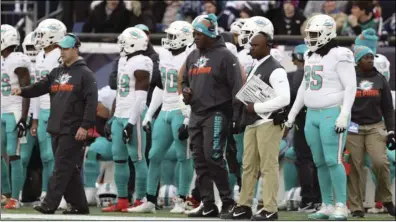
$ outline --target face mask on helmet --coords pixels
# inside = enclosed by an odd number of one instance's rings
[[[253,36],[253,32],[251,31],[245,30],[241,30],[241,32],[238,37],[238,43],[241,47],[242,46],[248,45],[249,41],[249,39]]]

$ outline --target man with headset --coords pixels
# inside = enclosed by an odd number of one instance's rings
[[[35,206],[34,209],[44,214],[54,214],[63,196],[72,207],[62,213],[67,214],[89,214],[89,210],[80,172],[83,161],[85,143],[88,136],[88,130],[94,126],[95,122],[98,97],[98,91],[95,77],[93,72],[88,68],[86,64],[78,55],[79,40],[74,34],[67,34],[57,43],[61,50],[62,65],[54,69],[47,75],[38,82],[27,87],[17,88],[12,90],[12,94],[28,98],[37,97],[49,93],[51,99],[50,114],[47,131],[52,136],[52,146],[54,151],[55,161],[54,170],[49,182],[47,194],[41,205]]]
[[[238,117],[238,113],[232,111],[237,107],[235,96],[242,86],[242,78],[241,69],[237,58],[227,48],[222,37],[218,36],[217,25],[217,19],[214,13],[200,17],[198,21],[193,24],[194,32],[194,40],[197,48],[189,54],[186,60],[186,68],[183,74],[183,79],[181,83],[181,87],[184,103],[191,106],[191,110],[189,126],[190,145],[193,151],[193,156],[195,168],[197,175],[198,185],[203,204],[203,207],[198,211],[188,215],[191,217],[218,217],[219,213],[218,209],[214,202],[213,185],[213,181],[217,185],[222,203],[221,215],[228,213],[234,205],[229,184],[228,173],[224,156],[224,151],[228,134],[232,121]]]

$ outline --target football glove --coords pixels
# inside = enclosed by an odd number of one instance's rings
[[[110,118],[106,123],[104,129],[104,133],[105,137],[108,141],[112,141],[111,134],[111,127],[114,117]]]
[[[143,129],[146,133],[151,133],[152,128],[151,126],[152,120],[152,116],[148,115],[146,115],[142,123]]]
[[[130,142],[132,138],[133,131],[133,127],[134,125],[130,123],[128,123],[125,127],[123,131],[123,142],[126,144],[130,143]]]
[[[339,134],[344,132],[347,129],[348,125],[348,115],[346,115],[342,113],[341,112],[336,120],[335,125],[335,132]]]
[[[387,146],[389,150],[395,150],[396,146],[395,148],[395,136],[394,131],[390,131],[389,133],[388,131],[387,140]]]
[[[188,125],[182,124],[179,129],[178,131],[178,135],[179,139],[180,140],[182,141],[187,139],[189,135],[188,132]]]
[[[27,128],[26,119],[21,118],[17,124],[16,125],[14,129],[15,132],[16,130],[18,134],[18,138],[20,138],[26,136],[27,132]]]

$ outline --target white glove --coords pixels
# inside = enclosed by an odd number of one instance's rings
[[[143,127],[147,127],[147,124],[152,122],[152,116],[147,114],[146,114],[144,119],[142,123],[142,124]]]
[[[336,120],[335,125],[335,129],[336,133],[342,133],[346,130],[348,125],[349,115],[347,115],[342,113],[341,112]]]
[[[186,125],[190,124],[189,123],[189,118],[184,118],[183,124]]]
[[[295,117],[294,117],[289,114],[286,122],[284,123],[287,128],[292,128],[293,126],[294,120],[295,122]]]
[[[190,117],[191,109],[190,105],[186,105],[183,101],[183,96],[181,93],[179,96],[179,103],[181,111],[184,117],[188,119]]]

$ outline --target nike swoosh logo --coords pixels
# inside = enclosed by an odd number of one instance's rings
[[[203,211],[203,213],[201,213],[205,216],[209,214],[214,211],[213,209],[207,212]]]
[[[232,65],[235,66],[237,64],[235,63]]]
[[[266,214],[266,218],[268,219],[269,218],[276,213],[271,213],[273,214]]]
[[[235,213],[234,211],[233,216],[233,217],[237,217],[241,215],[245,214],[245,212],[239,213]]]

